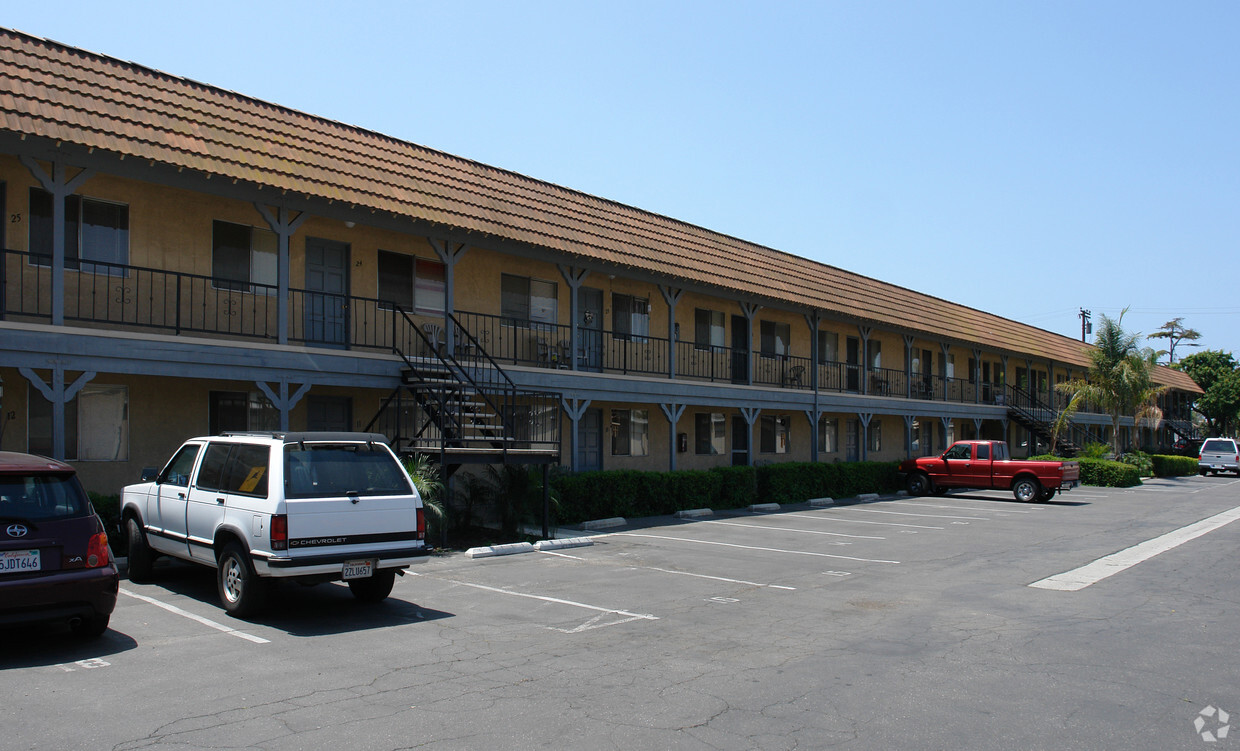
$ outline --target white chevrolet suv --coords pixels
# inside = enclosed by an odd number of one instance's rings
[[[390,594],[395,575],[426,554],[423,504],[410,478],[382,435],[365,433],[267,432],[263,433],[231,433],[187,440],[153,479],[123,488],[121,519],[127,533],[129,579],[139,582],[150,578],[155,557],[165,555],[216,568],[219,593],[224,608],[236,617],[251,614],[261,605],[269,578],[290,578],[306,583],[344,580],[358,600],[379,602]]]

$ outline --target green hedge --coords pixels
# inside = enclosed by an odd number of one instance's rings
[[[1140,473],[1137,467],[1129,464],[1109,460],[1084,458],[1066,459],[1052,455],[1040,455],[1028,458],[1032,460],[1077,461],[1080,468],[1080,480],[1082,485],[1106,487],[1130,487],[1141,485]]]
[[[1198,470],[1198,461],[1197,457],[1167,455],[1153,455],[1151,458],[1153,462],[1154,474],[1159,477],[1167,477],[1188,476],[1196,474]]]
[[[1107,487],[1131,487],[1141,485],[1140,472],[1136,466],[1120,462],[1101,459],[1077,459],[1080,466],[1080,478],[1083,485]]]
[[[595,471],[557,477],[552,481],[561,498],[556,523],[567,524],[618,516],[634,518],[672,514],[680,510],[699,508],[727,509],[740,508],[759,502],[800,503],[816,497],[850,497],[861,493],[890,491],[898,488],[897,463],[853,462],[832,464],[786,463],[759,467],[739,466],[720,467],[705,471],[652,472],[631,470]]]
[[[850,462],[846,463],[785,463],[768,465],[758,468],[758,493],[763,502],[786,503],[801,503],[811,499],[823,497],[844,498],[872,492],[887,492],[899,489],[900,485],[896,462]]]

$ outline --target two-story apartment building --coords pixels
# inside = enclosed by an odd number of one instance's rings
[[[1019,456],[1035,448],[1056,401],[1053,384],[1085,373],[1087,345],[1060,335],[614,202],[157,71],[11,31],[0,31],[0,199],[5,231],[0,277],[0,449],[42,452],[75,461],[88,487],[112,493],[189,435],[248,429],[376,429],[404,447],[441,451],[451,461],[510,459],[557,462],[575,468],[702,468],[731,463],[892,459],[939,450],[956,437],[1008,438]],[[1200,390],[1186,375],[1160,367],[1166,419],[1157,429],[1125,425],[1130,443],[1165,443],[1188,429],[1187,401]],[[1105,440],[1110,418],[1087,410],[1075,418],[1083,433]]]

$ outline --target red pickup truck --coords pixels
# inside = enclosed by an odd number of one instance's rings
[[[981,489],[1010,489],[1019,502],[1049,501],[1057,491],[1069,490],[1079,484],[1079,463],[1072,461],[1012,460],[1006,442],[973,440],[956,442],[940,456],[905,460],[898,467],[905,480],[905,485],[910,495],[941,494],[953,488]]]

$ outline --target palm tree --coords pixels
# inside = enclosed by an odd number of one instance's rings
[[[1122,316],[1128,311],[1126,307],[1117,320],[1102,314],[1093,349],[1089,351],[1090,366],[1085,380],[1077,379],[1057,385],[1057,389],[1073,397],[1079,396],[1099,406],[1112,417],[1112,448],[1116,458],[1122,454],[1119,435],[1120,418],[1125,415],[1132,415],[1137,429],[1144,423],[1154,427],[1163,418],[1156,399],[1168,388],[1154,384],[1151,374],[1158,355],[1151,349],[1138,347],[1141,334],[1127,334],[1122,327]]]

